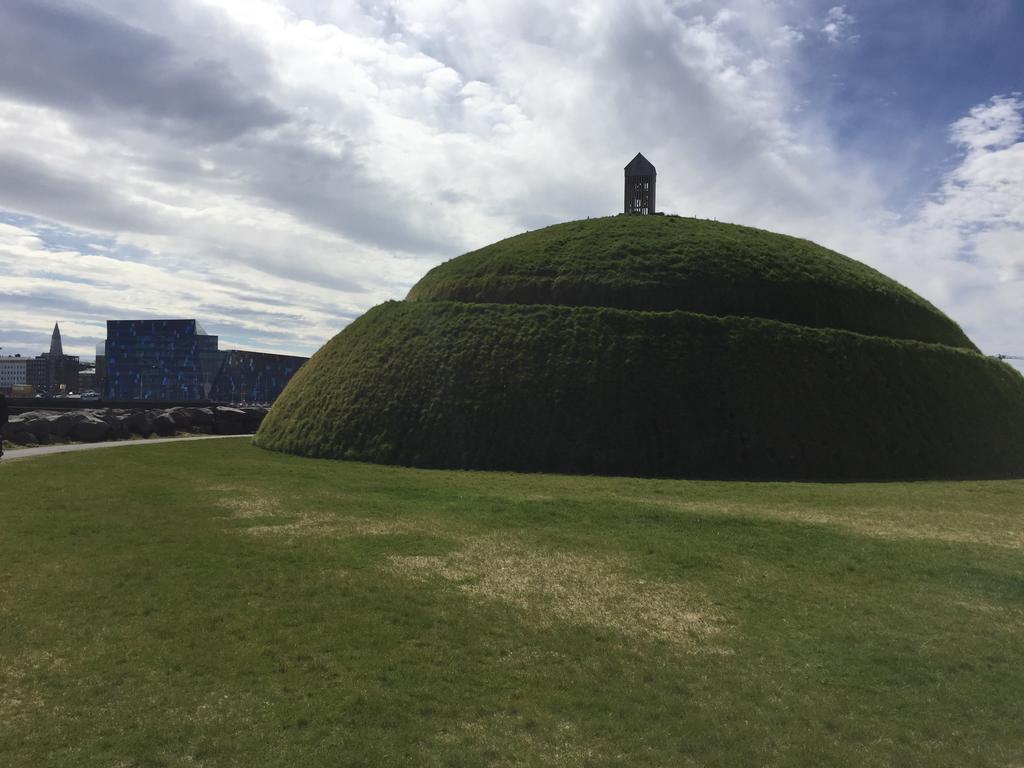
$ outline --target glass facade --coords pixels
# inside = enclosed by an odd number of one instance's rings
[[[218,337],[208,335],[195,319],[139,320],[107,321],[107,337],[105,347],[106,379],[106,397],[116,400],[209,400],[211,389],[225,353],[218,351]]]
[[[302,357],[235,350],[226,351],[218,376],[209,396],[212,400],[235,403],[272,403],[279,395],[292,376],[309,359]]]

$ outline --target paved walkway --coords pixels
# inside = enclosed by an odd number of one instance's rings
[[[252,438],[252,434],[245,435],[203,435],[195,436],[114,441],[90,443],[80,443],[46,446],[18,449],[7,449],[9,443],[5,443],[5,452],[0,464],[13,460],[69,452],[107,448],[142,446],[166,443],[229,438]]]

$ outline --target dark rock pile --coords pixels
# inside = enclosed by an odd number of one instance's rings
[[[215,406],[211,407],[176,407],[165,409],[87,409],[72,411],[33,411],[11,416],[8,424],[3,427],[3,438],[13,443],[25,445],[45,445],[69,442],[94,442],[154,436],[166,437],[181,434],[250,434],[256,431],[269,409],[260,406],[240,407]]]

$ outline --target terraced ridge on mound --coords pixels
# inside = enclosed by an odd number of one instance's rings
[[[295,375],[256,435],[257,445],[294,454],[435,467],[725,478],[844,479],[1024,477],[1024,376],[979,354],[954,323],[910,291],[867,267],[803,241],[731,225],[663,217],[620,217],[561,225],[507,240],[437,267],[412,290],[408,301],[381,304],[340,332]]]
[[[956,324],[915,293],[863,264],[805,240],[742,226],[674,216],[618,216],[562,224],[516,236],[464,255],[435,267],[409,291],[409,301],[449,300],[475,303],[544,304],[611,307],[652,311],[682,310],[720,316],[734,315],[775,319],[809,326],[849,330],[865,334],[941,343],[971,349],[976,349]]]

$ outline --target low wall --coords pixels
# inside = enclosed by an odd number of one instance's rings
[[[3,438],[13,443],[24,445],[44,445],[71,442],[94,442],[154,436],[164,437],[179,434],[249,434],[255,432],[269,409],[263,406],[233,407],[224,406],[186,407],[142,408],[83,408],[76,410],[35,410],[13,415],[2,429]]]

